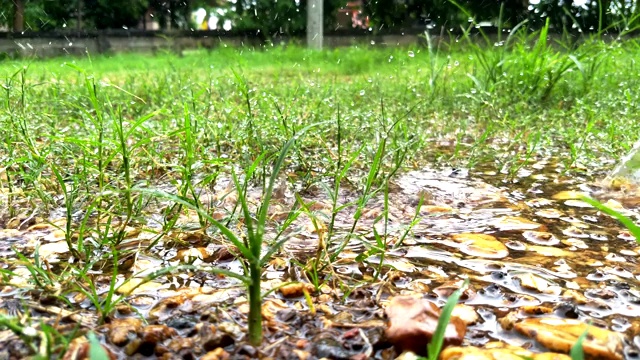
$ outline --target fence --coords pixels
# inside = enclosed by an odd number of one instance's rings
[[[265,46],[285,44],[297,44],[304,45],[305,39],[303,34],[288,36],[276,36],[266,39],[256,32],[194,31],[159,31],[127,30],[123,29],[87,32],[52,32],[0,33],[0,57],[41,57],[128,52],[143,52],[172,51],[180,54],[183,50],[203,48],[212,49],[221,46],[230,46],[234,47],[247,46],[257,48]],[[345,46],[411,46],[425,43],[424,32],[413,30],[407,32],[381,33],[374,33],[364,30],[346,30],[326,32],[324,36],[324,46],[329,48]],[[442,40],[447,41],[462,34],[447,32],[443,37],[436,36],[436,41]],[[486,32],[497,38],[496,28],[486,28]],[[441,33],[433,30],[431,35]]]

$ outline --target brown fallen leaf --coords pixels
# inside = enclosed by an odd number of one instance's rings
[[[572,190],[568,190],[570,191],[561,191],[557,193],[552,196],[552,199],[557,200],[571,200],[580,199],[582,195],[583,196],[586,196],[587,194],[580,192]]]
[[[305,289],[309,293],[315,292],[315,288],[312,284],[304,283],[291,283],[293,284],[288,284],[281,287],[277,290],[282,294],[283,297],[287,298],[291,298],[303,296]]]
[[[427,345],[431,340],[435,331],[440,315],[440,309],[434,304],[425,299],[420,298],[416,296],[396,296],[391,299],[385,310],[385,312],[389,320],[385,333],[387,338],[394,346],[397,352],[401,353],[405,351],[410,351],[420,355],[426,355],[426,349]],[[456,345],[460,345],[466,332],[466,326],[458,317],[452,317],[445,330],[444,341],[444,346]]]
[[[537,275],[530,273],[525,273],[514,276],[520,281],[520,286],[526,289],[534,290],[540,293],[547,294],[559,294],[562,289],[558,286],[553,285],[543,278]]]
[[[89,352],[90,348],[90,344],[85,336],[81,336],[74,339],[70,342],[66,352],[65,353],[62,358],[62,360],[89,360],[90,356]],[[110,349],[103,345],[101,346],[105,352],[110,360],[114,360],[118,358],[112,353]]]
[[[479,257],[496,259],[499,258],[503,258],[509,255],[507,247],[493,236],[486,234],[463,233],[461,234],[456,234],[452,235],[452,239],[456,242],[460,244],[459,247],[460,251],[466,254]]]
[[[492,225],[501,231],[518,230],[528,230],[541,229],[541,231],[544,231],[544,226],[540,224],[527,219],[521,217],[511,216],[505,216],[496,220]]]
[[[590,326],[578,320],[544,317],[542,318],[533,318],[525,319],[515,324],[514,328],[522,334],[536,340],[541,344],[550,350],[564,353],[568,353],[581,335],[588,329],[588,334],[583,344],[584,352],[587,358],[610,360],[619,360],[623,359],[623,340],[621,334],[594,326]]]
[[[440,360],[520,360],[524,359],[541,360],[568,360],[572,359],[568,355],[553,353],[534,353],[529,350],[520,347],[498,342],[489,342],[482,348],[472,346],[464,347],[451,347],[443,350],[440,356]]]

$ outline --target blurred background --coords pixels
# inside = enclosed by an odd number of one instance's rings
[[[89,31],[105,29],[146,30],[214,30],[240,32],[252,32],[266,38],[281,35],[296,35],[304,33],[307,20],[307,0],[56,0],[0,0],[0,31],[8,32],[75,31]],[[526,20],[532,30],[542,28],[548,19],[550,28],[556,31],[583,32],[594,32],[605,30],[624,32],[634,28],[638,19],[638,5],[636,0],[616,0],[600,1],[578,0],[483,0],[461,0],[457,2],[446,0],[324,0],[323,5],[324,32],[351,30],[374,32],[420,32],[430,29],[456,31],[463,27],[468,27],[472,17],[474,26],[492,27],[500,24],[506,29]]]

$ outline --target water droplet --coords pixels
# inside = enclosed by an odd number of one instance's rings
[[[364,90],[360,90],[359,94],[361,95],[359,96],[364,96],[365,94],[365,90],[363,89]]]
[[[409,57],[413,58],[415,55],[413,51],[409,51],[408,54]]]
[[[375,45],[375,41],[373,40],[372,39],[370,43],[372,44],[370,45]]]

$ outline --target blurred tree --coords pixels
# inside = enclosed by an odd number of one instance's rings
[[[199,29],[199,24],[193,24],[191,16],[193,10],[201,7],[209,10],[210,8],[220,6],[226,2],[226,0],[149,0],[149,7],[154,11],[154,17],[158,19],[161,29]]]
[[[242,31],[249,31],[254,30],[259,31],[265,37],[271,37],[280,34],[284,34],[288,35],[305,32],[306,24],[306,12],[307,0],[283,0],[276,1],[268,0],[237,0],[235,4],[228,2],[226,6],[226,15],[223,16],[223,20],[231,20],[233,24],[234,29]],[[335,24],[335,17],[337,9],[341,6],[346,5],[347,0],[323,0],[325,28],[331,29]]]
[[[147,10],[151,11],[163,29],[197,29],[199,24],[192,24],[192,10],[202,7],[209,11],[222,8],[227,11],[220,23],[227,19],[232,21],[234,29],[242,31],[259,31],[265,38],[280,34],[302,34],[306,26],[306,0],[208,0],[0,0],[0,24],[16,31],[32,30],[113,28],[132,27],[138,24]],[[553,29],[588,32],[601,30],[624,31],[640,28],[640,17],[639,0],[585,0],[576,5],[577,0],[541,0],[535,5],[528,0],[454,0],[470,14],[476,23],[486,21],[496,24],[501,20],[504,27],[512,27],[525,19],[529,20],[528,27],[534,29],[541,27],[548,18]],[[363,9],[375,31],[384,31],[388,29],[424,29],[428,25],[438,27],[456,28],[469,25],[469,17],[450,0],[363,0]],[[324,0],[325,30],[334,29],[336,10],[346,5],[347,0]]]
[[[35,20],[41,30],[48,30],[69,28],[73,28],[73,24],[77,30],[81,30],[84,26],[83,21],[83,16],[84,0],[64,1],[41,0],[42,12],[39,17]],[[93,26],[93,24],[89,24],[89,28]]]
[[[501,21],[504,26],[513,26],[527,18],[529,0],[505,0],[501,1],[489,0],[458,0],[454,2],[447,0],[364,0],[365,11],[379,30],[384,28],[399,29],[424,29],[427,25],[435,27],[445,26],[449,28],[465,27],[469,25],[469,18],[464,12],[469,13],[475,22],[490,22],[496,24]],[[502,8],[502,19],[500,14]]]
[[[149,5],[148,0],[84,0],[84,7],[85,11],[84,18],[92,23],[97,29],[118,28],[126,28],[135,27],[143,16]]]
[[[582,4],[578,5],[572,0],[541,0],[538,4],[534,5],[534,11],[531,12],[530,23],[534,28],[539,28],[548,18],[551,27],[559,31],[563,30],[572,31],[593,32],[607,29],[616,25],[621,19],[621,13],[612,11],[613,9],[611,0],[588,0]],[[629,0],[620,0],[629,4]]]

